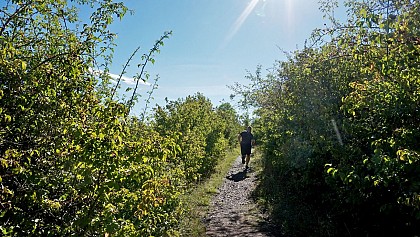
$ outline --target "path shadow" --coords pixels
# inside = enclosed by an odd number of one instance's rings
[[[237,174],[232,174],[226,177],[226,178],[235,182],[238,182],[243,180],[247,178],[247,171],[245,168],[245,170],[235,173]]]

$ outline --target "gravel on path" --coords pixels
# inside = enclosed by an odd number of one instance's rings
[[[205,220],[206,226],[206,235],[219,237],[228,236],[242,236],[265,237],[272,236],[269,232],[268,224],[265,217],[254,202],[250,196],[256,186],[258,181],[257,174],[252,168],[252,157],[249,169],[245,170],[245,166],[241,162],[241,157],[238,156],[220,188],[219,187],[218,192],[212,200],[210,206],[210,210]]]

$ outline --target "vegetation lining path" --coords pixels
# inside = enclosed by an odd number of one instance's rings
[[[206,219],[206,236],[247,236],[260,237],[271,236],[268,232],[268,225],[263,214],[260,211],[250,196],[257,184],[258,180],[257,176],[258,174],[255,169],[251,168],[245,171],[240,157],[238,157],[229,171],[224,182],[218,190],[218,194],[212,199],[210,210]]]

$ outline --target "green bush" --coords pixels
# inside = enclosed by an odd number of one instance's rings
[[[214,159],[224,154],[228,142],[224,132],[230,130],[222,118],[213,111],[211,103],[202,96],[198,96],[197,101],[183,108],[191,111],[196,120],[185,120],[183,124],[176,120],[167,121],[166,127],[187,126],[182,130],[165,133],[137,118],[128,116],[134,98],[126,104],[112,100],[115,89],[108,86],[109,76],[92,72],[100,58],[107,64],[112,56],[113,34],[106,29],[115,16],[122,17],[127,10],[123,4],[110,1],[74,1],[69,6],[65,0],[53,0],[29,1],[8,1],[0,11],[0,220],[1,236],[163,236],[176,235],[179,218],[184,210],[179,198],[187,188],[192,177],[210,173]],[[85,24],[79,21],[76,8],[79,4],[92,6],[91,23]],[[169,33],[165,34],[156,44],[160,45]],[[157,49],[156,45],[150,52],[148,60]],[[180,118],[188,116],[182,112]],[[184,162],[177,162],[180,157]]]
[[[239,88],[238,94],[247,95],[254,103],[256,110],[259,142],[262,146],[265,167],[262,185],[259,191],[285,234],[296,236],[357,235],[396,235],[413,236],[419,234],[419,180],[418,176],[419,148],[419,72],[420,45],[419,40],[419,3],[410,1],[350,1],[346,3],[350,17],[345,25],[332,18],[333,27],[314,31],[311,46],[295,52],[286,61],[278,63],[273,71],[265,77],[261,76],[259,68],[255,75],[249,75],[251,86]],[[321,9],[327,10],[327,17],[334,2],[324,2]]]
[[[223,112],[223,108],[214,110],[210,101],[201,94],[196,95],[170,102],[164,107],[156,107],[154,117],[154,126],[156,131],[163,136],[172,136],[177,133],[177,141],[182,151],[174,162],[184,167],[184,171],[189,174],[188,179],[191,183],[203,176],[207,177],[212,171],[218,159],[224,156],[233,135],[229,129],[237,124],[229,120],[232,116],[235,117],[235,113],[227,107]],[[224,111],[226,117],[221,117]]]

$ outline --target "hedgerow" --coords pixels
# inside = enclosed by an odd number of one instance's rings
[[[183,211],[179,197],[195,182],[195,178],[210,173],[216,160],[228,149],[228,127],[235,123],[229,123],[216,113],[207,99],[200,97],[200,102],[205,102],[207,106],[200,110],[193,104],[187,104],[183,107],[189,111],[199,110],[209,124],[198,124],[193,133],[183,130],[164,133],[147,121],[144,113],[140,118],[130,115],[130,111],[136,101],[137,93],[135,88],[131,100],[124,102],[114,95],[118,87],[111,87],[108,67],[111,63],[114,34],[107,29],[115,17],[122,17],[129,10],[121,3],[116,3],[110,0],[77,0],[70,4],[65,0],[7,0],[0,10],[0,219],[1,236],[166,236],[177,235],[177,224]],[[144,71],[146,63],[154,61],[153,56],[171,32],[166,32],[146,55],[136,80],[145,80],[149,77]],[[90,22],[83,22],[78,18],[77,9],[80,5],[91,10]],[[179,127],[184,121],[173,120],[168,126]],[[185,111],[179,111],[179,117],[189,116]],[[136,50],[129,61],[135,56]]]
[[[256,126],[264,157],[263,185],[259,191],[284,234],[296,236],[382,236],[387,235],[414,236],[419,234],[419,154],[420,122],[419,105],[420,68],[419,13],[420,6],[418,1],[370,1],[346,1],[348,20],[343,24],[332,17],[334,1],[323,1],[321,7],[332,20],[330,26],[315,31],[303,49],[291,53],[287,60],[278,62],[269,74],[263,77],[259,68],[255,75],[249,75],[252,85],[237,88],[239,94],[247,94],[247,101],[252,101],[256,109]]]

